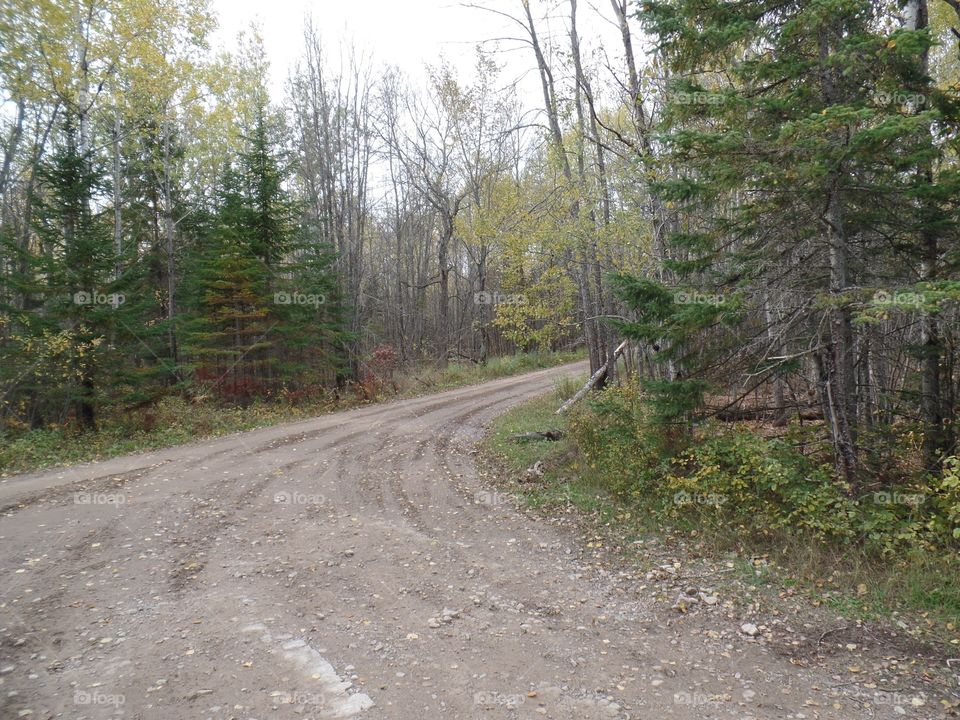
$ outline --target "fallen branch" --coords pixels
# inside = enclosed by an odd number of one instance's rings
[[[850,626],[841,626],[833,628],[827,630],[822,633],[817,643],[817,648],[819,648],[823,642],[827,635],[837,632],[848,630]]]
[[[607,363],[604,363],[590,378],[584,386],[573,396],[561,405],[555,414],[559,415],[563,413],[583,397],[603,379],[607,374]],[[613,358],[614,362],[623,352],[627,344],[626,340],[618,346],[614,352]]]
[[[477,365],[481,364],[480,360],[476,359],[472,357],[456,351],[450,350],[447,354],[447,361],[465,360],[469,361]]]

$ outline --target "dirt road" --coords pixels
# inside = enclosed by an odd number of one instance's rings
[[[739,631],[707,633],[703,624],[678,624],[621,575],[586,561],[571,534],[518,512],[480,479],[470,451],[490,419],[512,405],[551,389],[557,376],[585,372],[580,365],[532,373],[422,398],[369,407],[152,453],[6,479],[0,489],[0,717],[65,718],[236,719],[349,717],[429,720],[433,718],[827,718],[898,718],[890,705],[824,698],[835,682],[823,669],[796,667]]]

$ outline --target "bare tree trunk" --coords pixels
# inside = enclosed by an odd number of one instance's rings
[[[775,371],[773,382],[773,401],[775,409],[775,425],[786,425],[785,392],[783,376],[779,371]],[[776,330],[775,313],[769,290],[764,296],[764,310],[767,329],[767,337],[772,341],[776,341]],[[785,349],[782,343],[777,343],[775,347],[771,348],[780,358],[786,354]]]
[[[446,365],[450,348],[449,297],[449,277],[450,267],[448,257],[448,253],[453,233],[453,218],[442,217],[437,256],[438,262],[439,283],[438,354],[438,359],[442,367]]]
[[[638,139],[637,145],[624,139],[646,167],[654,170],[655,151],[651,138],[652,118],[648,117],[644,104],[628,20],[629,0],[610,0],[620,33],[626,64],[628,103]],[[653,254],[656,260],[656,276],[661,283],[670,283],[675,280],[666,267],[668,256],[668,238],[673,220],[671,214],[658,196],[648,185],[647,191]],[[671,380],[677,377],[678,369],[674,360],[669,359],[666,366],[666,377]],[[652,372],[656,372],[657,363],[644,363]],[[669,341],[663,339],[661,343],[663,351],[668,349]]]
[[[164,121],[163,132],[163,180],[162,184],[163,200],[163,219],[166,255],[168,345],[171,361],[175,367],[179,367],[177,335],[175,327],[176,317],[176,273],[175,250],[175,228],[173,216],[171,180],[170,130],[170,121]]]
[[[628,0],[610,0],[617,21],[625,54],[625,60],[627,67],[628,89],[631,113],[635,120],[637,136],[649,151],[648,122],[640,93],[640,85],[632,43],[632,39],[627,18]]]
[[[113,168],[113,194],[114,228],[114,251],[116,258],[115,272],[114,274],[115,280],[119,280],[123,271],[121,259],[122,251],[122,186],[123,180],[120,153],[120,139],[121,123],[118,111],[115,115],[112,133]]]
[[[572,180],[572,175],[569,163],[564,147],[562,134],[557,107],[555,87],[552,71],[543,54],[531,12],[529,0],[521,0],[524,8],[526,20],[526,27],[537,62],[546,112],[555,150],[558,154],[564,176],[568,182]]]
[[[942,407],[942,396],[940,380],[940,366],[943,353],[938,320],[934,312],[923,311],[921,318],[921,414],[924,424],[923,452],[925,465],[931,471],[935,470],[939,461],[938,454],[948,446],[948,440],[944,431],[944,415]],[[921,280],[931,282],[937,279],[938,240],[934,233],[926,229],[921,234],[922,243],[921,252]]]
[[[923,311],[921,315],[921,338],[920,342],[921,362],[921,415],[924,426],[923,449],[924,463],[928,470],[935,471],[939,461],[938,454],[948,446],[945,430],[940,374],[942,346],[937,315],[933,312]],[[933,282],[938,278],[937,265],[939,253],[938,235],[926,224],[921,231],[920,262],[920,279],[924,282]],[[905,26],[907,30],[925,30],[929,24],[929,13],[926,0],[909,0],[905,7]],[[927,161],[917,171],[918,180],[924,184],[932,185],[934,180],[931,164]],[[920,61],[923,74],[928,70],[928,52],[924,51]],[[951,4],[960,14],[960,5]]]
[[[600,190],[601,214],[600,227],[607,228],[610,223],[610,202],[603,148],[600,140],[591,84],[583,68],[577,26],[577,0],[570,0],[570,29],[571,53],[574,64],[577,89],[576,102],[578,123],[581,133],[581,142],[579,148],[579,166],[581,170],[581,181],[586,188],[586,180],[583,174],[584,159],[583,138],[585,133],[584,116],[580,99],[582,92],[589,106],[589,125],[590,135],[596,155],[596,167],[597,179]],[[603,383],[616,381],[616,364],[614,360],[614,331],[605,320],[612,312],[612,294],[604,287],[599,245],[597,238],[598,229],[595,211],[591,210],[593,236],[590,245],[590,262],[593,268],[593,279],[596,296],[596,329],[598,346],[597,353],[608,367]]]
[[[856,379],[854,357],[854,343],[851,310],[845,302],[841,306],[830,310],[830,331],[828,376],[831,410],[834,420],[835,442],[840,456],[843,472],[854,493],[856,486],[857,457],[856,440]],[[825,218],[830,260],[830,288],[833,295],[838,296],[849,287],[848,251],[837,184],[838,178],[829,192]]]
[[[22,136],[25,113],[25,100],[21,97],[17,103],[15,120],[9,137],[4,144],[4,154],[2,168],[0,168],[0,198],[6,203],[8,186],[12,164],[17,153]]]
[[[363,65],[352,52],[347,53],[346,62],[339,75],[328,73],[319,34],[310,22],[304,30],[305,58],[293,79],[293,100],[302,160],[301,175],[310,192],[314,219],[320,229],[321,240],[336,249],[336,265],[341,281],[342,298],[346,308],[346,323],[352,337],[339,347],[347,356],[350,375],[355,378],[359,376],[361,348],[360,335],[364,314],[363,287],[369,210],[367,195],[369,166],[371,150],[369,120],[369,82]]]
[[[843,166],[833,169],[826,188],[825,211],[822,218],[829,261],[831,295],[840,301],[840,306],[829,309],[830,327],[828,378],[829,403],[833,420],[834,442],[838,452],[841,468],[853,492],[856,488],[857,457],[856,438],[857,413],[853,326],[850,307],[842,297],[850,285],[848,240],[845,233],[842,194],[842,181],[845,172]],[[821,27],[819,37],[819,54],[821,91],[827,106],[839,103],[830,60],[829,27]],[[838,132],[837,143],[846,143],[846,137]]]

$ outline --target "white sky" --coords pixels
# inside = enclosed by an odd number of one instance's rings
[[[212,7],[219,17],[220,27],[214,37],[214,46],[233,48],[236,34],[254,22],[259,23],[271,66],[271,94],[275,102],[282,100],[284,84],[290,68],[301,52],[303,20],[310,13],[331,55],[335,55],[340,41],[353,42],[359,50],[369,53],[375,64],[395,64],[413,78],[421,77],[424,63],[436,64],[443,55],[467,80],[474,64],[474,46],[479,42],[494,38],[518,36],[523,30],[493,13],[465,7],[455,0],[211,0]],[[611,56],[611,62],[622,69],[619,34],[611,20],[612,14],[608,0],[579,0],[578,23],[585,60],[602,45]],[[532,51],[506,39],[499,46],[498,63],[506,65],[503,75],[505,81],[522,78],[520,88],[527,108],[542,104]],[[565,0],[551,0],[552,20],[538,23],[538,30],[544,38],[552,32],[565,46],[569,7]],[[522,14],[521,0],[475,0],[494,9],[516,15]],[[534,16],[539,22],[549,5],[534,2]]]

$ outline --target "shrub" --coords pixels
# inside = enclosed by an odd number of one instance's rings
[[[606,389],[590,402],[588,409],[575,415],[570,422],[570,433],[578,449],[587,474],[600,486],[623,499],[639,499],[662,474],[662,458],[659,443],[659,433],[655,431],[650,412],[640,386],[634,382],[627,382],[620,386]]]
[[[720,522],[734,522],[753,531],[793,529],[824,539],[846,539],[854,536],[855,505],[844,494],[844,485],[837,480],[830,467],[815,465],[781,441],[766,439],[739,428],[711,428],[712,434],[699,440],[674,458],[672,471],[664,480],[664,491],[672,494],[664,508],[669,515],[695,514],[703,518],[711,517]]]
[[[854,542],[870,555],[887,556],[907,550],[956,549],[960,542],[960,458],[950,457],[944,461],[942,475],[891,478],[877,475],[874,483],[866,483],[860,497],[850,497],[849,487],[817,450],[806,456],[790,443],[790,432],[783,439],[764,437],[743,426],[711,422],[698,427],[693,437],[680,444],[658,420],[658,412],[637,382],[604,390],[572,419],[569,433],[582,461],[582,475],[617,498],[661,518],[702,527],[765,536],[772,532],[801,535],[837,545]]]
[[[947,457],[943,464],[944,469],[942,477],[931,482],[931,516],[926,524],[926,531],[938,539],[950,538],[952,540],[960,540],[960,457],[956,456]]]

